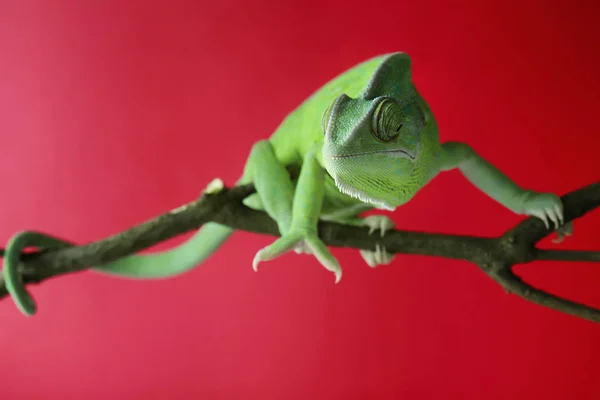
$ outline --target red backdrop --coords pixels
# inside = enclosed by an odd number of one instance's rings
[[[101,239],[193,199],[216,176],[231,184],[239,175],[252,143],[271,134],[285,114],[332,76],[371,56],[400,49],[413,55],[415,81],[438,117],[442,140],[464,140],[524,186],[561,194],[598,180],[598,51],[600,33],[594,1],[447,2],[422,0],[350,3],[346,1],[189,1],[147,2],[19,1],[0,1],[0,182],[0,239],[3,243],[17,230],[31,228],[51,232],[79,242]],[[262,266],[258,274],[250,269],[254,253],[273,239],[240,231],[202,267],[176,279],[138,283],[87,273],[54,279],[31,289],[40,307],[36,317],[25,319],[7,298],[0,302],[0,390],[2,399],[253,399],[453,399],[599,399],[600,326],[550,310],[509,295],[468,262],[400,255],[391,266],[369,269],[354,249],[333,249],[346,272],[340,285],[312,258],[291,254]],[[402,229],[496,236],[521,220],[477,191],[457,171],[442,175],[393,216]],[[600,307],[600,270],[598,265],[540,262],[518,268],[529,281],[562,295]],[[575,224],[576,233],[562,248],[600,248],[600,213],[596,210]],[[182,237],[157,247],[173,246]]]

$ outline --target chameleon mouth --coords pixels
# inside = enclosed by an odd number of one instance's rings
[[[371,205],[379,209],[391,211],[395,210],[394,206],[386,201],[372,196],[352,185],[348,183],[343,179],[336,175],[334,179],[336,187],[343,193],[359,200],[363,202]]]
[[[412,160],[415,160],[416,156],[411,154],[405,150],[397,149],[392,150],[377,150],[357,153],[342,155],[330,156],[331,159],[340,159],[356,157],[372,154],[389,154],[393,156],[407,157]]]

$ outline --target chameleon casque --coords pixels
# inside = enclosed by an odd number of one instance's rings
[[[469,181],[486,194],[515,213],[539,217],[549,229],[551,221],[557,230],[563,223],[563,206],[559,197],[551,193],[540,193],[522,188],[484,159],[465,143],[455,142],[440,143],[436,121],[428,105],[417,91],[411,76],[411,58],[405,53],[397,52],[371,58],[342,73],[320,88],[287,116],[268,140],[257,141],[252,147],[242,175],[237,184],[255,183],[256,193],[243,200],[247,206],[267,212],[277,223],[281,237],[256,253],[252,264],[255,271],[260,262],[274,259],[290,250],[313,254],[324,267],[335,274],[336,283],[341,279],[342,271],[338,262],[317,235],[318,219],[369,226],[371,234],[378,229],[382,237],[395,224],[383,214],[360,218],[360,213],[374,208],[392,210],[408,201],[440,172],[458,168]],[[195,267],[217,250],[234,230],[228,227],[208,222],[189,239],[175,248],[158,253],[132,255],[92,269],[100,272],[123,277],[147,279],[168,277],[180,274]],[[36,312],[35,302],[27,292],[18,272],[20,253],[26,246],[48,250],[73,245],[62,240],[35,231],[23,231],[10,238],[5,255],[3,272],[7,288],[19,309],[28,316]],[[369,266],[391,263],[393,255],[378,245],[375,251],[359,251]],[[299,168],[298,178],[291,178],[287,167]]]

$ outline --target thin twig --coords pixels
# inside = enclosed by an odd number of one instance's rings
[[[539,260],[600,261],[600,251],[552,250],[542,250],[535,247],[537,242],[551,233],[538,218],[528,218],[501,236],[496,238],[403,231],[396,230],[388,232],[384,238],[368,234],[368,228],[325,222],[319,222],[319,235],[328,246],[374,250],[377,243],[383,244],[388,252],[442,257],[465,260],[475,264],[507,291],[533,302],[565,313],[600,323],[600,310],[559,297],[527,284],[511,270],[513,266]],[[245,185],[206,195],[192,202],[104,240],[43,253],[24,254],[21,272],[24,282],[31,284],[38,283],[55,276],[82,271],[91,266],[98,266],[137,252],[163,241],[198,228],[208,222],[214,222],[240,230],[278,236],[277,225],[266,213],[250,209],[241,204],[241,200],[254,192],[253,185]],[[565,223],[578,218],[600,205],[600,181],[572,192],[562,197],[565,208]],[[8,294],[0,276],[0,299]]]
[[[600,262],[600,251],[580,250],[538,250],[536,257],[537,260],[558,261],[588,262]]]

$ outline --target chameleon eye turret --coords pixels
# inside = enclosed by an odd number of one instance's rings
[[[377,105],[373,114],[372,123],[372,133],[375,139],[383,143],[387,143],[392,141],[398,137],[403,126],[402,110],[400,105],[395,101],[391,99],[384,99]]]

